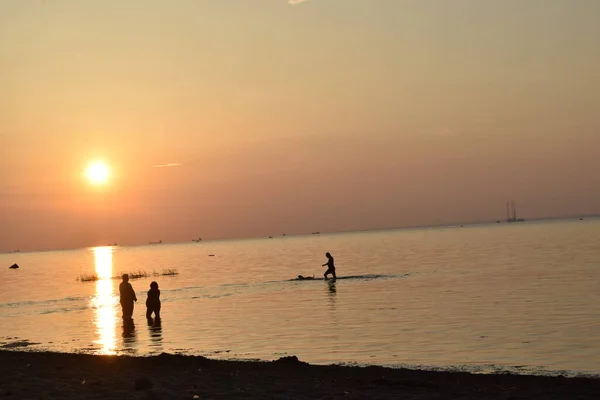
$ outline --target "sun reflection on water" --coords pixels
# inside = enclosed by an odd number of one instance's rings
[[[111,279],[113,270],[112,261],[113,247],[97,247],[93,249],[96,273],[99,279],[96,282],[96,292],[91,304],[95,310],[95,321],[97,337],[94,343],[101,346],[100,354],[115,354],[116,343],[117,307],[118,300],[115,294],[113,294],[113,283]]]

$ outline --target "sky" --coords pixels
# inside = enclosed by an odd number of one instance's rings
[[[507,199],[516,201],[520,217],[531,218],[600,213],[600,2],[594,0],[181,0],[0,0],[0,251],[74,248],[94,245],[189,241],[194,238],[216,239],[428,225],[503,219]],[[105,186],[93,186],[84,177],[85,168],[92,160],[103,160],[110,169],[110,179]]]

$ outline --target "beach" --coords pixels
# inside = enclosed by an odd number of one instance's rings
[[[574,378],[504,374],[474,374],[463,372],[447,372],[351,366],[320,366],[307,364],[291,355],[271,362],[214,360],[199,356],[172,355],[164,354],[148,357],[112,356],[42,352],[0,351],[0,398],[15,399],[289,399],[552,399],[600,399],[600,378]]]

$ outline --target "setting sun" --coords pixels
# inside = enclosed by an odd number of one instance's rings
[[[109,170],[106,164],[102,162],[94,162],[89,165],[86,170],[86,176],[89,182],[93,184],[98,185],[104,184],[108,181],[109,177]]]

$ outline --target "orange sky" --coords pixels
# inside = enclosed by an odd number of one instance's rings
[[[530,0],[526,1],[440,0],[312,0],[293,5],[284,0],[213,1],[111,0],[95,1],[7,0],[0,5],[0,251],[63,248],[112,243],[145,243],[152,240],[187,241],[199,236],[207,239],[406,226],[499,219],[504,217],[504,201],[514,199],[525,218],[600,212],[600,48],[596,42],[600,35],[600,1]],[[112,181],[104,189],[93,188],[82,177],[87,163],[102,158],[112,169]],[[165,168],[151,167],[169,162],[182,165]]]

